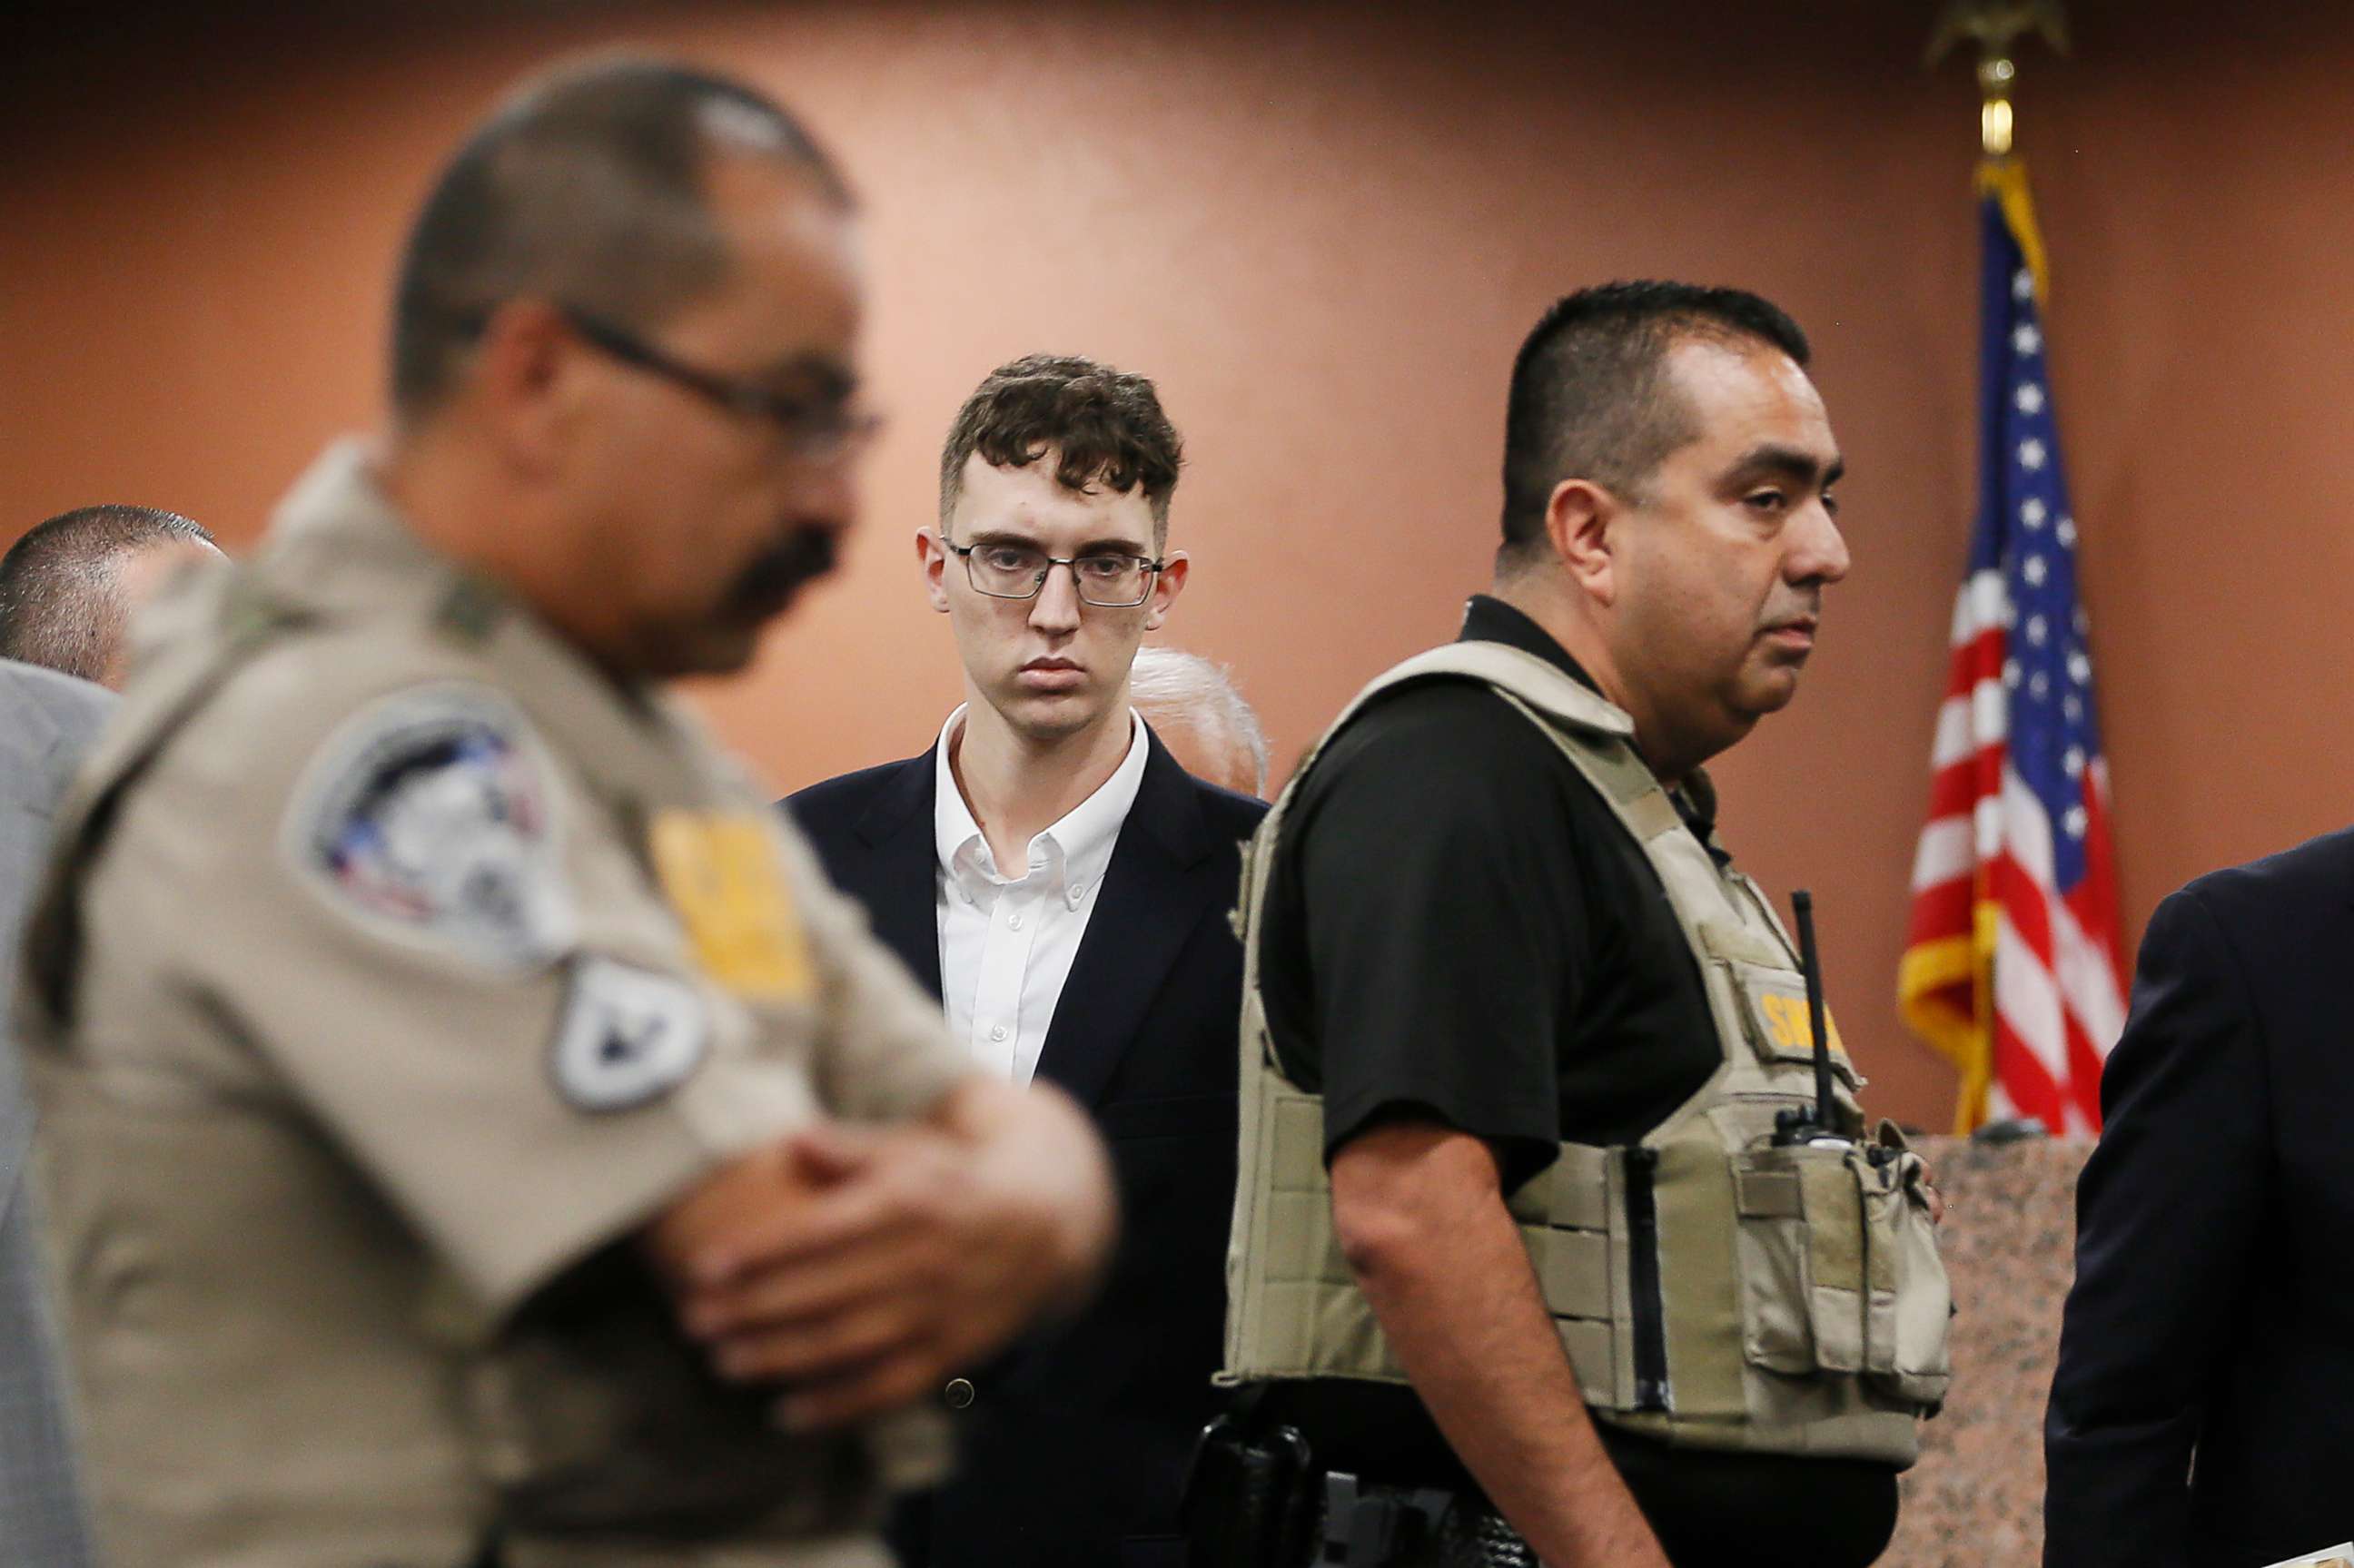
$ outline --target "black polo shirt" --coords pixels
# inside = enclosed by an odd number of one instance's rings
[[[1291,801],[1270,882],[1262,938],[1261,983],[1275,1045],[1288,1075],[1325,1097],[1327,1155],[1385,1116],[1427,1118],[1486,1139],[1498,1152],[1508,1192],[1546,1167],[1563,1141],[1613,1145],[1638,1140],[1701,1088],[1722,1059],[1699,969],[1644,852],[1580,772],[1532,723],[1482,684],[1439,679],[1378,698],[1326,749]],[[1808,1561],[1823,1568],[1870,1562],[1894,1522],[1893,1473],[1881,1465],[1682,1452],[1604,1428],[1604,1440],[1647,1513],[1667,1535],[1722,1519],[1748,1549],[1780,1520],[1803,1532]],[[1409,1481],[1458,1479],[1458,1465],[1413,1393],[1384,1384],[1321,1383],[1271,1387],[1264,1408],[1304,1429],[1328,1463]],[[1592,688],[1594,682],[1542,627],[1500,599],[1473,598],[1460,637],[1502,643],[1546,660]],[[1694,833],[1714,849],[1705,792],[1675,791]],[[1694,1534],[1689,1551],[1714,1551],[1715,1537]]]
[[[1378,699],[1328,747],[1289,806],[1269,890],[1260,971],[1271,1031],[1287,1073],[1325,1097],[1328,1154],[1385,1113],[1413,1112],[1484,1139],[1499,1150],[1510,1191],[1551,1163],[1562,1141],[1610,1144],[1638,1140],[1702,1086],[1722,1059],[1699,970],[1653,868],[1606,802],[1547,736],[1485,685],[1441,679]],[[1483,595],[1469,601],[1462,640],[1493,641],[1544,659],[1591,688],[1594,683],[1555,641],[1519,610]],[[1705,842],[1712,825],[1679,800]]]

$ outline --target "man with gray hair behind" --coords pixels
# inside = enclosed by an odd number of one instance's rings
[[[1187,773],[1239,794],[1265,797],[1270,750],[1262,725],[1236,685],[1228,668],[1197,654],[1162,645],[1140,649],[1130,673],[1130,702]]]
[[[150,595],[179,567],[195,559],[221,557],[212,535],[199,524],[176,513],[135,505],[104,504],[81,507],[50,517],[27,532],[0,559],[0,657],[36,664],[120,691],[129,673],[130,623]]]
[[[7,1562],[35,1568],[78,1568],[92,1560],[38,1245],[40,1220],[29,1171],[35,1118],[5,1008],[15,989],[19,927],[48,845],[51,815],[116,702],[105,687],[119,687],[127,671],[127,623],[155,586],[189,556],[218,554],[204,527],[178,514],[133,505],[81,507],[37,524],[0,557],[0,1544]]]

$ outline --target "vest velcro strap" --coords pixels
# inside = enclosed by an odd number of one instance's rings
[[[1802,1219],[1805,1215],[1801,1181],[1797,1171],[1735,1168],[1734,1174],[1737,1211],[1743,1218],[1776,1219]]]
[[[1617,1340],[1612,1321],[1580,1318],[1557,1318],[1553,1320],[1562,1344],[1580,1383],[1581,1392],[1588,1403],[1606,1409],[1619,1407],[1628,1402],[1615,1387]]]
[[[1610,1236],[1603,1231],[1551,1228],[1524,1232],[1547,1308],[1557,1317],[1606,1319],[1612,1316]]]
[[[1781,970],[1791,967],[1790,958],[1756,933],[1709,920],[1698,921],[1696,930],[1702,945],[1711,957],[1731,962],[1751,964]]]
[[[1667,794],[1655,787],[1625,805],[1624,818],[1638,837],[1646,842],[1676,831],[1683,826],[1682,819]]]
[[[1517,1217],[1538,1218],[1555,1225],[1598,1231],[1608,1230],[1611,1221],[1609,1172],[1616,1154],[1611,1150],[1589,1145],[1564,1144],[1556,1160],[1516,1193],[1511,1206]]]

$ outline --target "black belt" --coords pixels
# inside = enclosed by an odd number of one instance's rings
[[[1363,1482],[1346,1472],[1328,1471],[1323,1476],[1323,1501],[1313,1568],[1543,1568],[1534,1552],[1484,1497],[1434,1488],[1410,1488]]]
[[[1444,1486],[1399,1485],[1391,1478],[1373,1481],[1320,1461],[1299,1429],[1287,1424],[1258,1424],[1260,1400],[1254,1389],[1203,1433],[1190,1467],[1180,1508],[1192,1568],[1543,1568],[1534,1552],[1466,1477]]]

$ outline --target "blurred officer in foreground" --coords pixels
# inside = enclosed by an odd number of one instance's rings
[[[741,86],[667,65],[615,60],[541,81],[485,124],[443,173],[408,241],[394,319],[394,431],[380,459],[340,446],[302,480],[249,571],[212,575],[160,606],[159,645],[68,805],[27,948],[27,1043],[41,1093],[76,1365],[107,1559],[117,1565],[875,1565],[882,1483],[928,1480],[938,1446],[925,1415],[884,1420],[1045,1308],[1076,1301],[1106,1246],[1112,1220],[1101,1149],[1066,1101],[984,1079],[756,789],[653,683],[740,667],[854,519],[849,462],[870,424],[854,402],[861,288],[852,204],[836,173],[783,111]]]
[[[1649,282],[1590,290],[1561,301],[1525,341],[1510,389],[1502,543],[1491,593],[1472,599],[1460,639],[1377,678],[1313,751],[1259,832],[1246,873],[1241,1181],[1229,1274],[1227,1364],[1245,1417],[1204,1449],[1193,1517],[1197,1563],[1497,1564],[1628,1568],[1729,1563],[1861,1568],[1885,1546],[1919,1420],[1945,1393],[1947,1298],[1919,1159],[1866,1133],[1841,1055],[1827,1126],[1819,1122],[1800,961],[1766,902],[1714,840],[1714,797],[1701,766],[1794,696],[1827,589],[1849,567],[1831,494],[1842,466],[1797,327],[1769,302],[1739,291]]]

